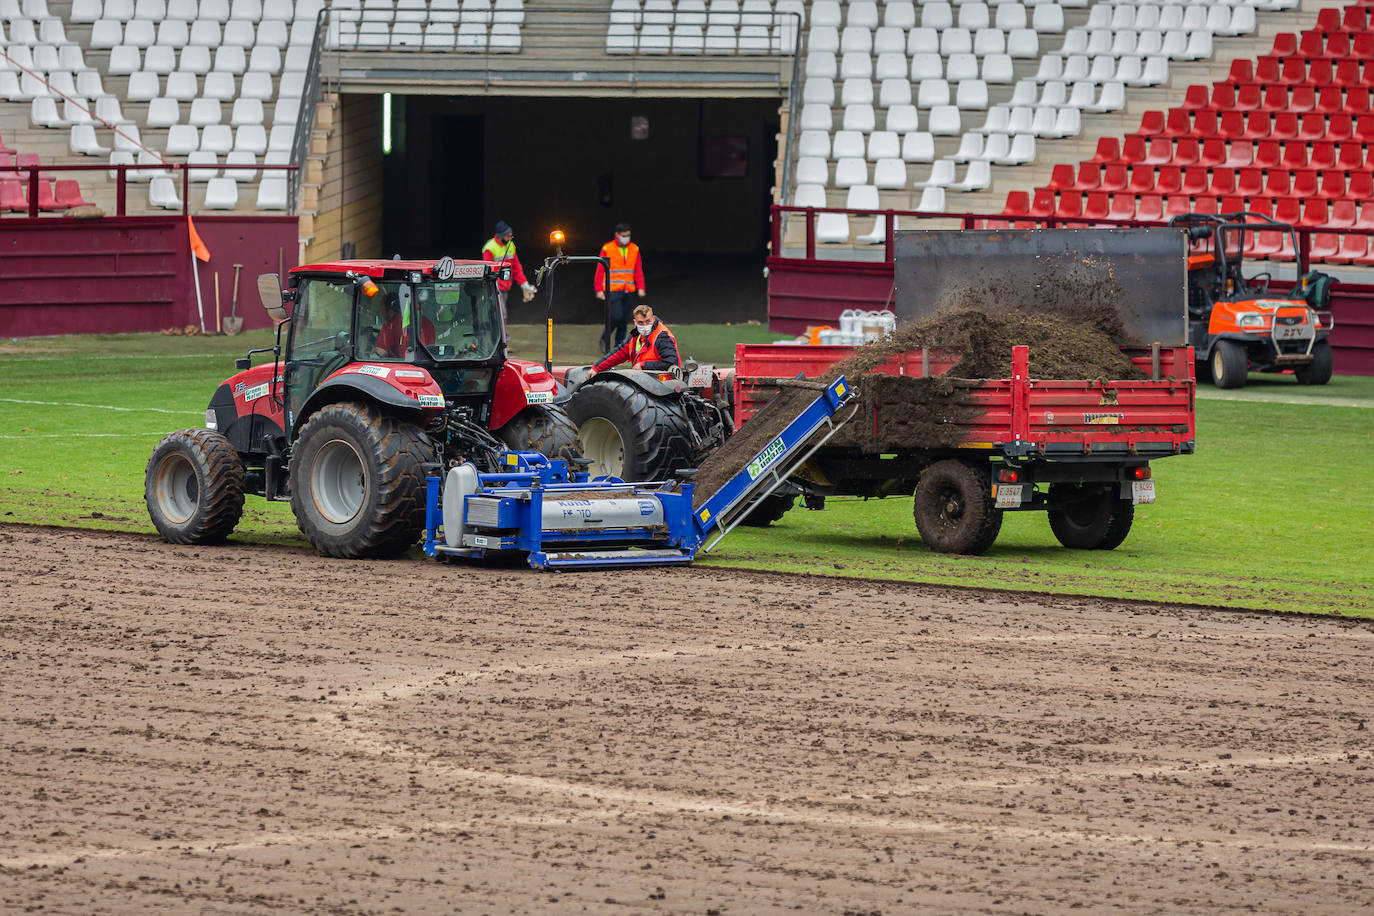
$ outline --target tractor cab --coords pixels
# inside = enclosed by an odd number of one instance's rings
[[[1228,214],[1189,213],[1172,218],[1170,225],[1188,231],[1188,303],[1190,342],[1195,348],[1200,373],[1209,372],[1217,387],[1230,388],[1244,386],[1248,372],[1292,372],[1302,384],[1325,384],[1330,378],[1333,364],[1328,339],[1333,322],[1328,310],[1330,277],[1314,272],[1303,275],[1289,290],[1270,289],[1274,281],[1272,270],[1247,270],[1246,253],[1267,252],[1292,260],[1297,249],[1293,227],[1258,214],[1245,212]]]

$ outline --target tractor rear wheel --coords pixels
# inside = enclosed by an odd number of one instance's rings
[[[1333,374],[1334,362],[1332,349],[1328,340],[1321,340],[1314,345],[1312,353],[1314,359],[1308,365],[1295,369],[1295,375],[1299,383],[1307,385],[1323,385],[1329,383]]]
[[[692,466],[690,423],[679,400],[652,396],[627,381],[613,377],[586,383],[577,389],[567,407],[568,414],[577,425],[585,456],[593,462],[587,470],[594,476],[613,476],[630,481],[664,480],[678,469]]]
[[[1247,380],[1248,358],[1245,349],[1240,343],[1230,340],[1220,340],[1214,345],[1209,362],[1213,384],[1219,389],[1230,389],[1243,387]]]
[[[512,450],[538,452],[551,459],[562,459],[569,462],[569,468],[575,470],[573,459],[582,458],[582,445],[578,437],[577,427],[562,407],[527,406],[498,431],[498,436]]]
[[[913,513],[918,530],[925,544],[934,552],[980,555],[992,546],[1001,528],[1004,512],[996,508],[992,498],[986,469],[952,459],[946,459],[934,463],[923,472],[915,490]]]
[[[1120,545],[1129,533],[1133,522],[1134,506],[1130,501],[1118,498],[1112,485],[1085,485],[1057,483],[1050,485],[1049,499],[1052,504],[1067,504],[1065,508],[1048,510],[1047,514],[1052,531],[1063,546],[1072,549],[1087,549],[1110,550]]]
[[[424,521],[425,480],[422,465],[433,457],[433,446],[417,426],[366,403],[345,402],[326,406],[313,415],[303,427],[292,454],[290,465],[293,510],[301,530],[322,555],[345,558],[389,558],[401,554],[418,540]]]
[[[213,544],[223,542],[241,518],[244,504],[244,469],[238,454],[225,436],[209,429],[188,429],[167,435],[153,451],[145,470],[145,499],[152,523],[167,542],[178,544]]]

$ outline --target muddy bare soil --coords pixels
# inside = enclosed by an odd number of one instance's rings
[[[147,537],[3,526],[0,538],[0,912],[89,913],[815,912],[828,913],[1133,911],[1350,913],[1374,908],[1374,629],[1349,623],[693,569],[565,575],[441,565],[427,561],[346,562],[281,547],[174,548]]]

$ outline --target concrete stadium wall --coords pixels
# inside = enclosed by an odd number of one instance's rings
[[[80,333],[144,332],[199,324],[186,219],[180,216],[77,220],[57,218],[6,219],[0,246],[0,336],[25,337]],[[271,323],[257,298],[256,275],[277,270],[279,261],[288,269],[293,266],[297,248],[297,220],[293,217],[201,217],[194,223],[211,254],[211,261],[197,265],[207,330],[214,322],[215,275],[218,271],[223,315],[231,313],[233,263],[242,265],[238,308],[247,328],[266,327]]]

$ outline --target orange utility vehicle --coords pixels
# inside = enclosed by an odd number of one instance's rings
[[[1305,273],[1288,291],[1271,290],[1272,274],[1268,271],[1245,272],[1244,257],[1268,254],[1291,259],[1297,250],[1293,227],[1254,213],[1211,214],[1193,213],[1176,216],[1169,225],[1186,228],[1189,234],[1188,277],[1189,342],[1194,346],[1200,377],[1209,372],[1216,388],[1238,388],[1246,384],[1247,372],[1292,372],[1300,383],[1316,385],[1329,383],[1333,370],[1333,356],[1329,336],[1334,323],[1328,308],[1330,277],[1314,272]]]

